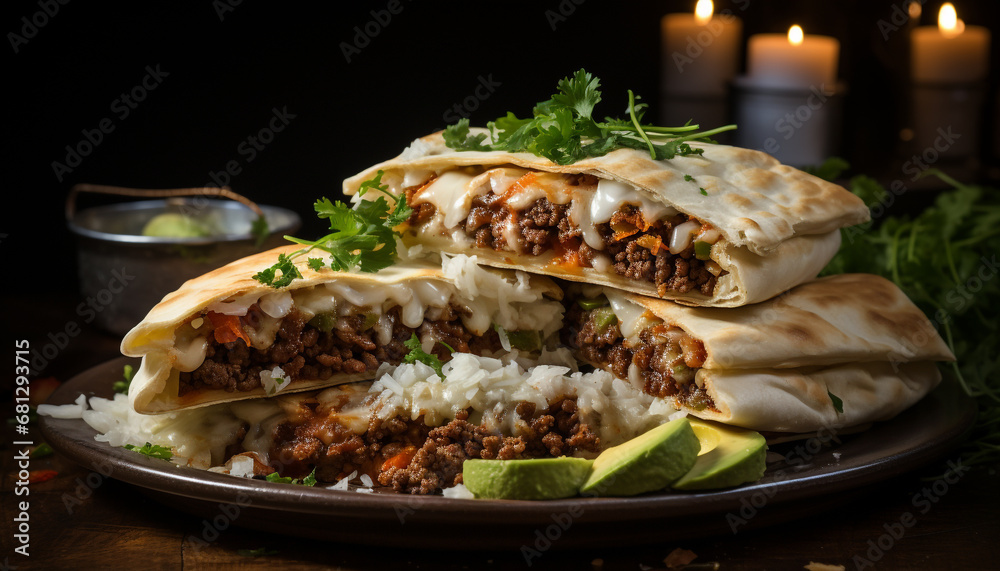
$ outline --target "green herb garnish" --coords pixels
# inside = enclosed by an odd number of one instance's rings
[[[828,181],[833,181],[842,175],[843,172],[849,168],[849,163],[845,160],[839,157],[830,157],[824,161],[821,165],[804,167],[803,170],[808,173]]]
[[[431,367],[441,379],[444,379],[443,366],[443,361],[435,355],[424,351],[421,343],[416,334],[412,334],[410,339],[404,342],[404,346],[410,350],[404,358],[404,363],[413,363],[419,361]],[[451,351],[454,352],[452,348],[446,344],[441,343]]]
[[[314,206],[319,218],[328,219],[332,232],[317,240],[311,241],[285,236],[289,240],[306,247],[289,254],[281,254],[276,264],[252,276],[255,280],[275,288],[285,287],[302,275],[294,264],[294,259],[316,249],[323,250],[329,254],[328,266],[335,271],[348,271],[355,267],[364,272],[376,272],[391,265],[395,258],[397,249],[396,238],[401,235],[393,229],[407,220],[412,212],[403,197],[397,197],[387,193],[388,187],[380,182],[384,173],[380,170],[373,179],[363,182],[358,193],[362,196],[373,189],[384,194],[373,200],[363,200],[353,208],[339,201],[333,202],[326,198],[319,199]],[[323,259],[313,257],[308,260],[309,267],[317,272],[328,265]],[[390,210],[388,199],[393,201],[394,205]]]
[[[265,477],[266,481],[274,483],[281,483],[308,486],[314,486],[317,482],[315,475],[315,467],[308,476],[301,479],[294,479],[290,477],[281,477],[277,471],[273,472]]]
[[[964,391],[977,400],[979,414],[961,461],[967,465],[999,461],[1000,455],[1000,362],[995,355],[1000,342],[1000,321],[996,300],[1000,298],[1000,279],[995,278],[1000,269],[996,254],[1000,249],[1000,189],[962,184],[936,169],[928,169],[924,174],[936,176],[952,188],[939,192],[933,204],[914,216],[885,216],[884,212],[905,188],[892,187],[892,193],[874,179],[863,175],[851,177],[848,187],[872,209],[872,223],[842,229],[843,242],[840,250],[824,271],[824,275],[843,273],[872,273],[890,279],[925,313],[957,357],[957,362],[941,364],[944,374],[960,383]]]
[[[511,112],[486,124],[492,136],[482,133],[470,136],[469,119],[463,119],[447,127],[443,135],[447,147],[460,151],[491,151],[528,152],[548,159],[557,164],[570,164],[588,157],[602,156],[618,148],[648,149],[652,158],[659,160],[671,159],[676,156],[701,155],[704,149],[691,147],[689,142],[712,142],[710,136],[734,129],[735,124],[699,132],[699,126],[690,124],[679,127],[660,127],[641,123],[647,104],[637,103],[638,97],[628,90],[628,119],[605,118],[603,122],[595,120],[593,116],[594,107],[601,101],[600,80],[582,69],[571,76],[558,81],[557,92],[550,99],[535,104],[532,118],[519,118]]]
[[[251,224],[251,235],[254,236],[256,247],[260,247],[267,239],[270,233],[270,229],[265,216],[260,214]]]
[[[156,458],[166,460],[170,460],[172,457],[172,452],[170,448],[152,444],[147,441],[141,448],[130,444],[125,445],[124,448],[152,458]]]
[[[134,368],[130,365],[126,364],[123,368],[123,380],[117,381],[113,384],[113,391],[116,393],[120,393],[127,394],[133,377],[134,377]]]
[[[835,410],[839,413],[843,413],[843,400],[837,396],[832,393],[828,389],[828,395],[833,405]]]
[[[49,444],[43,442],[40,444],[29,454],[30,458],[34,459],[46,457],[52,455],[54,451]]]

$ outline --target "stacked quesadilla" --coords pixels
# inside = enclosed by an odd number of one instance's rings
[[[497,130],[467,130],[471,139],[457,145],[447,131],[418,138],[397,157],[373,166],[342,183],[356,213],[388,212],[388,197],[397,207],[384,218],[351,220],[327,201],[316,212],[345,225],[306,249],[284,248],[252,256],[195,279],[163,299],[123,340],[122,353],[143,358],[129,392],[130,414],[166,413],[196,434],[213,434],[200,463],[242,475],[269,474],[345,482],[356,478],[411,493],[428,493],[460,483],[465,458],[512,459],[595,454],[675,417],[687,415],[770,433],[800,433],[858,426],[890,418],[929,392],[941,379],[935,362],[955,359],[928,320],[894,284],[872,275],[848,275],[815,279],[840,247],[840,229],[869,219],[863,202],[844,188],[788,166],[761,152],[714,144],[691,136],[668,152],[635,140],[570,161],[518,149],[498,148]],[[592,122],[589,106],[575,105],[584,133],[611,134],[603,140],[620,142],[629,125]],[[543,137],[556,135],[541,117],[555,106],[556,97],[535,107]],[[330,252],[329,260],[300,257],[314,248]],[[578,151],[596,141],[569,142]],[[373,227],[381,238],[358,235]],[[574,91],[561,84],[563,101]],[[634,127],[642,132],[630,99]]]

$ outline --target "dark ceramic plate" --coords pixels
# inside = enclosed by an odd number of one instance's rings
[[[384,545],[480,549],[485,548],[531,546],[541,549],[586,546],[637,544],[743,531],[812,514],[862,494],[865,487],[922,466],[940,457],[966,437],[975,417],[975,404],[953,383],[944,383],[923,400],[895,418],[856,435],[819,434],[810,439],[771,446],[782,457],[770,463],[764,478],[755,484],[708,493],[664,493],[627,498],[580,498],[546,502],[465,500],[332,490],[248,480],[175,465],[95,441],[95,431],[81,420],[40,419],[45,441],[77,463],[136,486],[165,505],[205,518],[207,528],[233,525],[333,541]],[[68,405],[80,394],[110,397],[110,385],[119,378],[124,364],[136,361],[119,358],[89,369],[62,385],[49,402]]]

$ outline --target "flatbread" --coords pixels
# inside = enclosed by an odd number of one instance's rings
[[[703,343],[707,357],[693,380],[711,396],[717,410],[694,408],[675,398],[675,405],[695,416],[760,431],[801,432],[858,425],[888,419],[929,393],[942,379],[936,363],[956,358],[925,315],[893,282],[872,274],[842,274],[810,281],[766,302],[737,308],[690,307],[666,300],[645,297],[604,289],[614,308],[617,296],[638,307],[628,311],[629,319],[639,319],[644,310]],[[842,401],[843,411],[836,411],[833,395]],[[616,309],[619,320],[625,311]],[[606,369],[601,363],[590,363]]]
[[[176,330],[219,302],[285,291],[292,291],[328,283],[393,287],[430,282],[454,287],[471,300],[492,299],[522,320],[540,319],[552,312],[558,320],[562,307],[545,312],[531,311],[533,300],[549,299],[557,307],[563,292],[547,277],[491,269],[469,276],[465,274],[447,275],[440,264],[400,263],[376,273],[338,272],[327,269],[317,271],[308,267],[307,256],[298,257],[294,263],[303,276],[280,290],[255,281],[252,276],[274,264],[280,254],[290,254],[301,247],[289,245],[246,257],[186,282],[177,290],[166,295],[123,339],[120,350],[124,355],[144,358],[130,385],[129,397],[132,407],[139,413],[155,413],[267,396],[263,387],[246,391],[198,390],[179,395],[178,362],[184,359],[184,349],[176,347]],[[327,379],[295,379],[283,392],[297,392],[373,378],[373,373],[339,374]],[[510,284],[510,289],[497,293],[496,279]],[[484,294],[482,290],[491,287],[495,290]]]
[[[697,382],[703,385],[720,410],[687,411],[697,417],[760,431],[805,433],[825,429],[837,429],[890,419],[922,398],[939,384],[941,377],[940,370],[935,362],[898,363],[880,362],[844,364],[821,368],[723,370],[702,369],[697,376]],[[836,409],[831,394],[842,400],[842,413]]]
[[[782,291],[815,277],[839,248],[838,229],[869,220],[869,212],[862,201],[846,189],[781,163],[765,153],[737,147],[709,144],[691,144],[704,150],[703,156],[686,156],[664,161],[653,160],[647,152],[631,149],[619,149],[600,157],[588,158],[569,165],[560,165],[529,153],[455,151],[446,147],[440,131],[417,140],[398,157],[373,166],[345,180],[342,188],[347,196],[357,193],[363,181],[373,178],[379,169],[391,173],[446,170],[466,166],[494,166],[509,165],[552,173],[588,174],[633,185],[637,192],[714,226],[724,237],[724,245],[712,257],[731,273],[720,280],[712,297],[695,292],[668,292],[662,297],[698,305],[735,307],[768,299]],[[565,279],[607,285],[658,298],[655,285],[624,278],[612,270],[602,271],[550,263],[553,257],[536,257],[475,249],[483,262],[494,266],[525,269]],[[468,253],[468,247],[443,239],[432,244],[443,251]]]
[[[911,362],[918,361],[952,361],[955,357],[923,312],[890,280],[871,274],[841,274],[813,280],[762,303],[732,309],[689,307],[663,300],[631,295],[625,296],[631,301],[644,307],[668,324],[679,327],[704,343],[707,355],[703,369],[789,368],[877,361]]]

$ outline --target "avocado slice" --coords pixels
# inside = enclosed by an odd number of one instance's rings
[[[761,479],[766,468],[765,462],[767,447],[765,438],[755,431],[736,428],[691,417],[690,422],[701,443],[702,447],[696,462],[689,472],[671,485],[676,490],[699,490],[731,487]]]
[[[701,445],[687,418],[680,418],[661,425],[643,434],[617,446],[604,450],[594,461],[593,470],[579,492],[584,495],[601,496],[629,496],[663,489],[688,472],[695,463]]]
[[[463,484],[478,498],[534,500],[560,499],[577,495],[581,485],[589,475],[594,460],[564,456],[553,458],[502,460],[469,459],[463,463]]]

